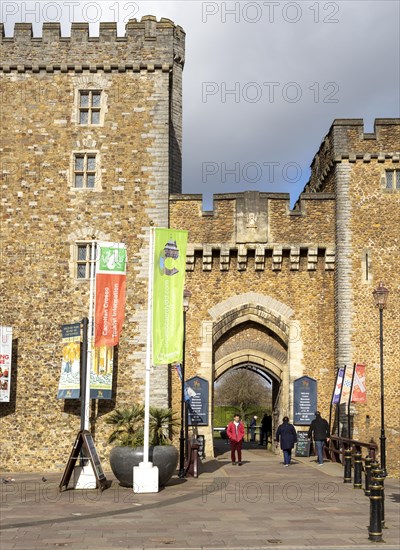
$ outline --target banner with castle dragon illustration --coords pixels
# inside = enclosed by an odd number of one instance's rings
[[[153,292],[152,325],[152,335],[153,365],[160,365],[182,361],[183,339],[183,296],[186,267],[186,254],[188,231],[160,228],[155,228],[154,251]]]

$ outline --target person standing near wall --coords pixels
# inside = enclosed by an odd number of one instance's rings
[[[297,435],[295,429],[293,425],[289,423],[289,419],[286,415],[283,419],[283,423],[277,429],[275,438],[276,442],[276,447],[278,447],[278,443],[280,440],[280,445],[283,452],[284,458],[284,466],[289,466],[291,461],[291,453],[295,443],[297,442]]]
[[[229,423],[226,431],[230,442],[231,453],[231,457],[232,465],[236,464],[236,454],[237,452],[238,465],[241,466],[242,464],[242,457],[241,453],[245,430],[243,422],[241,422],[239,414],[235,414],[233,420]]]
[[[315,445],[317,452],[317,460],[319,465],[323,465],[323,456],[325,441],[329,440],[330,436],[330,432],[329,425],[326,419],[321,418],[321,414],[318,410],[315,414],[315,418],[312,422],[310,426],[308,434],[308,438],[314,437]]]
[[[255,414],[249,424],[250,432],[250,441],[253,442],[255,441],[255,433],[257,422],[257,418],[258,418]]]

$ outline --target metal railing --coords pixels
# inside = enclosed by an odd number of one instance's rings
[[[378,446],[373,440],[367,443],[352,439],[335,436],[331,436],[328,445],[325,446],[325,457],[333,462],[344,464],[344,452],[349,449],[352,450],[352,454],[357,453],[362,453],[363,448],[367,450],[367,454],[371,459],[375,460]]]

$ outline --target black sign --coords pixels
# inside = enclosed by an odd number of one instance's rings
[[[107,481],[100,462],[94,443],[92,435],[88,430],[80,430],[74,443],[74,444],[61,481],[59,485],[60,492],[63,487],[68,488],[68,485],[77,460],[82,458],[80,454],[83,448],[83,460],[90,460],[97,482],[100,487],[101,491],[107,486]]]
[[[294,425],[310,425],[312,420],[315,418],[315,412],[317,409],[317,381],[307,376],[304,376],[294,381]]]
[[[188,425],[195,426],[208,425],[208,416],[209,394],[209,385],[208,381],[197,376],[196,376],[186,381],[186,387],[187,393],[190,398],[187,402],[188,406]]]
[[[70,338],[75,338],[80,337],[81,333],[81,324],[79,321],[78,323],[62,325],[61,327],[62,333],[62,337],[63,339]]]
[[[302,457],[309,457],[310,455],[310,448],[311,442],[309,438],[308,440],[308,432],[306,431],[297,431],[297,440],[296,447],[295,456]]]

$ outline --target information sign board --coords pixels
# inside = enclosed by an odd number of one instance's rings
[[[296,445],[295,456],[300,457],[309,457],[310,455],[310,450],[311,442],[309,438],[308,440],[308,431],[297,431],[297,441]]]
[[[315,412],[317,409],[317,381],[307,376],[304,376],[294,381],[294,414],[293,416],[295,425],[310,425],[315,416]]]
[[[190,398],[187,402],[188,406],[188,425],[193,426],[201,426],[208,425],[208,416],[209,394],[209,385],[208,381],[200,377],[196,376],[186,381],[186,385],[187,393]]]
[[[67,488],[78,459],[90,460],[92,467],[94,473],[97,481],[97,485],[100,486],[101,492],[107,487],[107,481],[100,462],[94,443],[92,435],[88,430],[80,430],[75,441],[69,458],[61,481],[59,485],[60,492],[64,486]],[[81,457],[81,451],[83,452]]]

